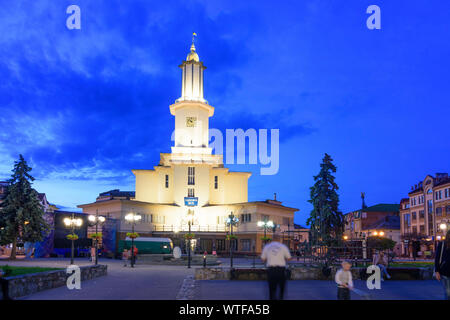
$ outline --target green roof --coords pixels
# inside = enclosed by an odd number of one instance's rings
[[[400,205],[398,204],[377,204],[360,210],[363,212],[398,212],[400,208]]]

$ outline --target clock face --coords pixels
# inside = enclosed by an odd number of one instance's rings
[[[196,122],[197,118],[195,117],[186,117],[186,127],[194,127],[196,126]]]

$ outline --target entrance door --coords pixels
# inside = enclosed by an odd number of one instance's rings
[[[212,239],[200,239],[200,248],[201,252],[207,251],[205,252],[210,253],[212,252]]]

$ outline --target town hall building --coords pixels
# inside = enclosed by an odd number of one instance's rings
[[[213,116],[215,109],[204,97],[204,72],[206,68],[200,60],[193,42],[189,53],[180,66],[182,72],[181,95],[169,108],[175,119],[174,145],[169,153],[161,153],[159,164],[152,169],[140,170],[131,170],[135,176],[135,192],[126,192],[114,190],[100,194],[95,202],[78,206],[86,213],[103,215],[119,220],[117,239],[124,239],[131,226],[125,221],[125,216],[130,213],[138,214],[143,218],[135,225],[135,230],[140,236],[155,237],[170,237],[176,245],[182,245],[184,237],[190,227],[194,237],[193,241],[198,250],[223,252],[229,249],[230,241],[225,240],[230,230],[226,223],[231,213],[239,219],[238,225],[232,229],[237,239],[232,239],[233,245],[238,252],[258,253],[262,250],[264,230],[257,225],[258,221],[272,221],[277,228],[267,231],[267,236],[284,242],[294,248],[296,237],[293,220],[294,214],[298,209],[285,206],[275,199],[271,200],[248,202],[248,180],[251,176],[251,172],[233,172],[224,166],[223,155],[213,154],[209,144],[209,118]]]

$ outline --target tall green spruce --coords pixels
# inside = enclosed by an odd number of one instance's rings
[[[0,242],[3,244],[12,242],[11,259],[15,259],[16,255],[16,250],[18,242],[33,242],[42,241],[48,231],[49,227],[43,218],[44,212],[43,208],[39,201],[37,192],[31,187],[31,183],[34,179],[29,172],[33,169],[27,165],[27,163],[21,154],[19,160],[15,162],[12,177],[8,182],[8,186],[5,199],[0,208],[0,224],[2,227],[0,230]]]
[[[333,173],[336,173],[336,166],[332,163],[333,159],[326,153],[321,164],[321,169],[318,175],[314,177],[315,184],[310,189],[310,200],[307,200],[314,206],[307,221],[307,225],[310,226],[310,240],[313,245],[321,244],[328,245],[334,245],[341,239],[344,229],[344,221],[342,213],[338,210],[339,202],[339,197],[337,193],[338,188]]]

